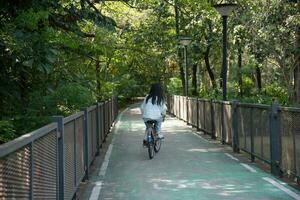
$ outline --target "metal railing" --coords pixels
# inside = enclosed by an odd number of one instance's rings
[[[0,199],[72,199],[75,195],[81,180],[88,179],[89,169],[96,155],[100,154],[100,148],[105,140],[118,113],[117,100],[115,97],[106,101],[90,107],[82,109],[82,111],[68,117],[58,116],[54,116],[54,122],[41,128],[7,143],[0,145]]]
[[[251,156],[251,160],[259,159],[271,165],[271,171],[274,175],[281,176],[283,173],[291,177],[296,178],[298,183],[300,182],[300,108],[282,107],[275,103],[271,105],[251,104],[241,103],[237,101],[222,101],[206,100],[195,98],[174,95],[168,97],[167,102],[169,112],[179,118],[207,134],[211,135],[212,138],[220,140],[224,144],[230,144],[233,148],[234,152],[238,152],[242,150],[246,152]]]

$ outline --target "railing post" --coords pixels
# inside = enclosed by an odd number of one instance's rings
[[[186,96],[186,122],[188,126],[189,124],[189,98],[190,97]]]
[[[88,144],[89,146],[88,139],[88,117],[89,119],[88,114],[88,110],[89,109],[85,108],[80,109],[84,112],[84,125],[83,129],[84,141],[84,155],[85,171],[85,179],[89,180],[89,152],[88,148],[89,150]]]
[[[255,161],[254,150],[254,138],[253,131],[254,133],[253,128],[254,130],[253,123],[253,107],[251,107],[250,110],[250,131],[251,147],[251,162],[254,162]]]
[[[271,106],[270,121],[270,144],[271,164],[271,173],[276,176],[282,176],[282,172],[280,168],[281,156],[280,133],[280,129],[279,131],[280,126],[279,111],[279,107],[278,103],[274,102],[273,102]]]
[[[58,164],[57,162],[58,170],[58,195],[57,193],[58,199],[63,200],[64,198],[64,192],[65,174],[65,162],[64,143],[64,127],[63,116],[53,116],[53,121],[57,123],[58,131]]]
[[[222,101],[221,108],[221,137],[222,135],[221,142],[223,144],[225,144],[225,140],[226,132],[224,122],[224,101]]]
[[[233,152],[238,153],[239,153],[240,149],[239,148],[239,141],[238,124],[238,101],[234,100],[232,103],[232,144]]]
[[[200,130],[199,125],[199,100],[200,99],[196,98],[196,112],[197,110],[196,114],[197,122],[196,127],[197,125],[197,131],[199,131]]]
[[[215,120],[214,122],[215,118],[215,115],[213,103],[213,99],[211,99],[210,102],[211,110],[210,108],[211,112],[211,137],[212,139],[216,139],[215,132]]]
[[[203,107],[203,126],[204,134],[207,134],[206,123],[206,112],[205,103],[206,105],[205,101],[206,100],[202,101]]]

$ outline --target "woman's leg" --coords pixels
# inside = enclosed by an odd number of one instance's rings
[[[163,135],[161,133],[161,128],[162,120],[156,120],[155,126],[155,130],[159,137],[162,138],[163,138]]]

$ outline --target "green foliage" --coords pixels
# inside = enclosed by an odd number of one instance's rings
[[[48,110],[55,109],[53,113],[67,115],[69,115],[80,110],[80,108],[89,106],[96,102],[96,100],[89,89],[77,83],[68,83],[70,84],[63,85],[55,90],[54,92],[44,98],[45,104],[48,106],[44,109]]]
[[[7,142],[15,138],[16,136],[16,132],[14,128],[13,123],[10,121],[5,120],[1,120],[0,123],[0,144]]]
[[[289,101],[288,96],[289,98],[288,94],[287,89],[286,89],[277,83],[275,81],[275,83],[267,85],[264,90],[265,90],[265,95],[270,98],[275,99],[279,102],[284,105],[288,104]]]
[[[161,82],[168,93],[182,94],[181,71],[183,55],[178,44],[178,37],[184,35],[190,36],[194,39],[188,49],[189,74],[191,74],[191,66],[197,63],[198,67],[197,76],[200,97],[222,99],[222,89],[219,85],[222,59],[222,27],[221,18],[212,5],[220,2],[214,0],[210,1],[180,0],[171,2],[152,0],[128,1],[124,2],[116,1],[57,1],[47,0],[11,1],[5,0],[0,3],[0,117],[2,121],[8,120],[9,124],[4,125],[5,137],[11,138],[39,127],[51,121],[51,116],[58,114],[69,115],[83,107],[94,103],[96,99],[103,100],[113,95],[118,95],[123,105],[135,96],[145,96],[152,82]],[[294,45],[297,34],[294,30],[299,24],[297,4],[274,0],[268,1],[238,0],[239,7],[230,15],[228,22],[228,99],[238,99],[249,102],[269,103],[274,97],[282,103],[289,104],[294,90],[294,69],[296,59],[299,54]],[[257,71],[261,73],[263,89],[259,91],[257,87]],[[239,81],[242,74],[243,97],[241,97]],[[210,65],[210,71],[214,77],[214,82],[208,74],[207,61]],[[242,59],[240,68],[237,62],[239,53]],[[190,77],[188,89],[192,90]],[[179,13],[174,12],[175,5]],[[203,56],[208,55],[206,61]]]
[[[170,78],[170,80],[167,86],[167,93],[171,94],[175,94],[179,95],[182,94],[182,84],[180,79],[176,77],[172,77],[174,78]]]

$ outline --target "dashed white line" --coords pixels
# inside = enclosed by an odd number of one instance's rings
[[[232,159],[238,161],[239,161],[239,160],[230,154],[229,153],[225,153],[225,155],[226,155]]]
[[[257,171],[253,168],[246,164],[242,163],[240,164],[243,166],[251,172],[256,173]]]
[[[293,198],[297,200],[300,200],[300,196],[294,192],[287,188],[281,185],[281,184],[274,180],[268,177],[265,177],[261,178],[268,182],[272,184],[273,185],[286,193]]]
[[[104,161],[101,166],[101,168],[98,174],[100,176],[105,176],[109,162],[109,161],[113,147],[114,139],[116,138],[113,138],[112,141],[112,143],[110,144],[105,156]],[[103,182],[104,181],[97,181],[99,182],[95,182],[95,186],[94,186],[90,196],[89,200],[98,200],[100,195],[101,190]],[[126,108],[118,117],[117,122],[115,128],[115,132],[119,129],[121,118],[122,120],[123,113],[127,111],[130,108]]]
[[[89,199],[90,200],[98,200],[102,186],[102,181],[98,181],[100,182],[95,182],[95,185],[91,193],[91,195]]]
[[[113,146],[113,144],[110,144],[105,156],[105,158],[100,170],[99,174],[97,175],[101,176],[105,176],[106,172],[109,162],[109,161],[111,154]]]
[[[210,143],[210,141],[206,139],[194,132],[191,133],[193,134],[201,139],[206,141],[206,142]]]

